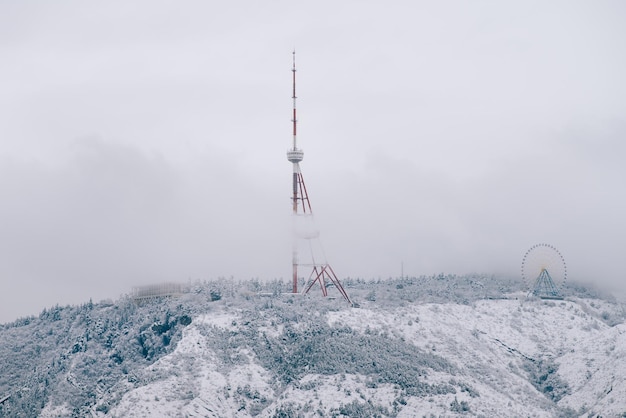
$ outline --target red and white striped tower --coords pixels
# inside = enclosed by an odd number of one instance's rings
[[[324,259],[321,263],[317,261],[310,240],[319,241],[319,234],[315,231],[307,233],[300,233],[299,228],[302,224],[313,225],[313,216],[310,202],[300,167],[300,163],[303,159],[304,152],[297,148],[297,123],[296,100],[296,74],[295,55],[293,51],[292,84],[293,113],[292,117],[293,131],[293,145],[287,152],[287,159],[293,164],[292,187],[292,202],[294,233],[292,252],[292,293],[298,293],[298,266],[311,266],[311,271],[303,292],[307,293],[315,283],[319,284],[324,296],[328,295],[327,290],[331,284],[335,286],[346,301],[351,302],[345,290],[329,264]],[[308,240],[311,251],[311,259],[309,263],[300,263],[298,245],[300,240]]]

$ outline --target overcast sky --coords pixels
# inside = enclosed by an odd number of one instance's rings
[[[473,273],[518,275],[523,255],[533,244],[546,242],[557,247],[567,262],[569,279],[625,287],[626,195],[626,4],[622,1],[328,1],[302,2],[106,1],[0,1],[0,281],[0,323],[39,312],[45,307],[118,297],[136,285],[193,279],[287,279],[291,273],[291,165],[284,155],[291,142],[291,50],[297,49],[299,145],[305,152],[302,167],[327,258],[340,277],[384,278],[404,274]]]

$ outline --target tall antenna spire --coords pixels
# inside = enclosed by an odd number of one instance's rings
[[[296,143],[297,135],[297,125],[296,102],[296,72],[295,53],[295,49],[293,52],[292,81],[293,79],[293,92],[292,96],[293,102],[293,116],[292,120],[293,124],[293,150],[297,150],[297,141]]]

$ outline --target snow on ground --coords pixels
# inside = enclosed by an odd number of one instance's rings
[[[200,323],[220,327],[225,329],[232,330],[236,329],[237,323],[239,317],[237,312],[220,311],[216,310],[209,315],[203,315],[193,319],[196,324]]]
[[[46,405],[41,412],[39,416],[41,418],[53,418],[60,417],[71,416],[71,409],[66,405],[59,405],[53,406],[50,404],[46,404]]]
[[[575,301],[567,301],[481,300],[472,305],[438,304],[411,305],[397,309],[391,312],[382,310],[346,310],[329,313],[329,324],[341,323],[363,331],[367,328],[393,330],[424,349],[443,350],[444,355],[462,356],[466,350],[463,343],[467,340],[478,339],[513,349],[520,355],[532,356],[537,353],[554,356],[561,355],[570,350],[583,337],[588,334],[597,335],[608,326],[583,312]],[[446,340],[445,336],[453,336],[456,338]]]
[[[479,398],[469,400],[473,410],[479,409],[488,415],[497,411],[503,412],[500,406],[503,395],[508,396],[509,413],[541,417],[549,406],[544,397],[528,381],[527,373],[523,369],[524,359],[552,358],[559,366],[558,374],[570,387],[571,394],[563,398],[560,405],[577,410],[597,404],[596,411],[620,413],[626,411],[626,325],[611,327],[598,319],[615,307],[600,301],[587,301],[578,299],[558,301],[502,299],[477,301],[471,305],[439,304],[410,305],[390,311],[380,309],[346,310],[328,313],[329,324],[342,324],[364,332],[368,328],[387,331],[402,337],[420,347],[446,358],[457,366],[479,394]],[[431,413],[438,414],[434,406],[424,409],[424,399],[411,399],[406,409],[414,408],[414,414]],[[542,406],[534,411],[534,405]]]
[[[469,390],[422,397],[404,397],[394,384],[368,385],[366,377],[346,374],[327,376],[311,374],[277,392],[272,383],[272,373],[260,366],[252,353],[242,347],[236,355],[247,358],[247,363],[226,369],[219,366],[218,355],[210,349],[203,327],[216,326],[229,330],[243,326],[236,311],[225,310],[196,318],[186,329],[174,352],[156,362],[144,371],[145,384],[126,393],[109,415],[115,417],[179,416],[190,417],[257,416],[268,417],[294,403],[310,417],[320,413],[326,417],[341,406],[353,402],[369,402],[399,413],[399,417],[449,415],[454,402],[465,403],[472,415],[549,417],[555,414],[554,404],[529,382],[529,366],[541,359],[548,359],[558,366],[558,377],[569,386],[569,392],[558,405],[582,412],[587,409],[609,416],[620,416],[626,409],[626,325],[611,326],[606,323],[610,318],[612,306],[603,302],[577,299],[558,301],[502,299],[477,301],[469,305],[447,304],[408,304],[401,307],[385,309],[373,306],[362,309],[345,309],[327,313],[329,325],[344,325],[364,333],[368,329],[383,331],[448,360],[458,370],[452,373],[429,371],[424,378],[428,384],[450,384],[454,380],[456,388],[466,386]],[[260,331],[280,335],[281,328],[269,323]]]
[[[229,370],[220,368],[216,353],[208,348],[207,337],[202,331],[203,326],[219,324],[225,328],[232,328],[238,317],[232,314],[220,313],[212,316],[202,316],[193,321],[184,331],[183,337],[173,353],[160,359],[146,369],[143,377],[147,383],[126,393],[119,404],[109,412],[109,416],[116,417],[200,417],[251,416],[243,407],[242,403],[248,403],[257,398],[273,398],[273,392],[269,384],[269,372],[255,364],[251,354],[245,349],[240,350],[239,355],[248,357],[249,364],[234,367]]]
[[[382,384],[374,388],[367,385],[367,377],[359,375],[346,374],[327,376],[315,374],[309,374],[300,380],[299,385],[290,385],[279,397],[273,406],[264,411],[263,416],[273,416],[275,412],[295,401],[301,405],[306,405],[303,409],[312,416],[331,416],[333,410],[338,410],[341,406],[355,401],[361,403],[371,400],[375,404],[380,405],[391,411],[393,410],[393,401],[399,394],[399,390],[390,384]]]
[[[559,371],[569,383],[572,389],[572,393],[564,397],[561,403],[577,410],[582,407],[589,408],[597,413],[601,411],[603,416],[621,416],[626,410],[625,402],[626,398],[626,324],[621,324],[605,330],[601,335],[588,335],[559,359],[560,366]]]

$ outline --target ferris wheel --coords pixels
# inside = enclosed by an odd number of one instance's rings
[[[522,275],[528,294],[545,299],[563,299],[561,291],[566,281],[567,275],[567,269],[565,261],[562,255],[554,246],[547,244],[536,244],[529,249],[523,257],[521,271]]]

